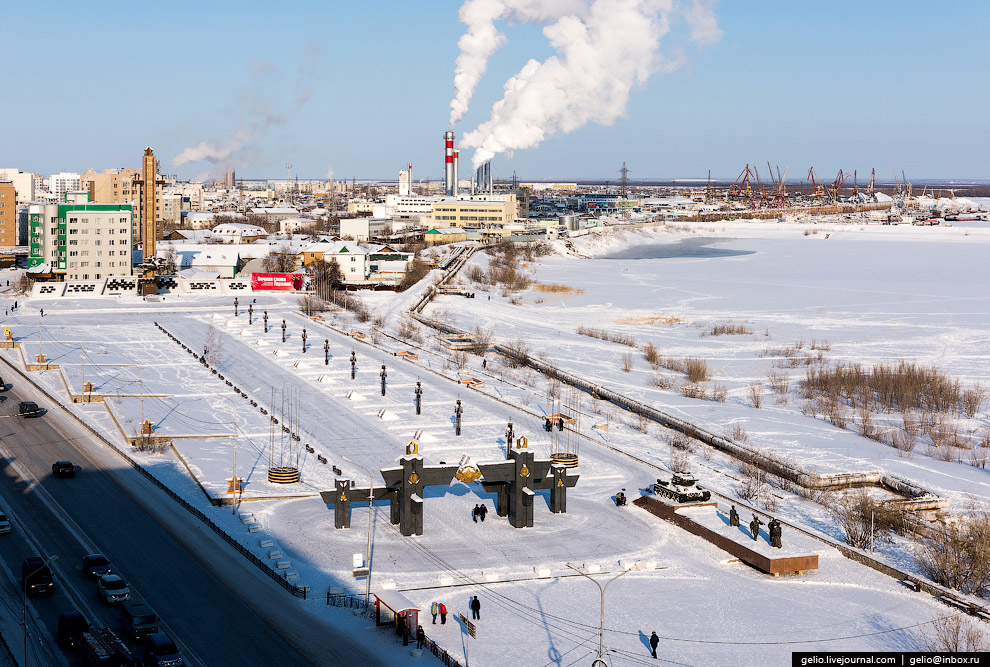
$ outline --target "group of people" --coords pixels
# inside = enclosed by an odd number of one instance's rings
[[[771,518],[767,525],[768,531],[768,541],[773,548],[782,548],[781,538],[782,534],[782,524],[777,518]],[[758,541],[760,526],[764,524],[754,512],[753,518],[749,524],[750,532],[754,541]],[[729,514],[729,526],[739,526],[739,515],[734,505],[732,505]]]
[[[484,522],[486,516],[488,511],[486,506],[483,504],[476,504],[473,510],[472,514],[474,523],[477,523],[480,517],[481,522]]]

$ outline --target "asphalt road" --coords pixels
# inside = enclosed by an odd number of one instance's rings
[[[71,434],[68,440],[51,425],[57,416],[64,427],[68,417],[50,412],[34,420],[14,416],[22,392],[45,408],[47,401],[29,387],[25,392],[5,391],[0,406],[0,495],[13,525],[12,534],[0,536],[0,554],[14,581],[19,582],[21,560],[28,555],[55,556],[56,592],[52,598],[32,598],[28,601],[42,627],[35,628],[33,664],[44,663],[46,654],[61,663],[69,659],[53,643],[59,613],[74,608],[116,630],[119,626],[117,609],[105,606],[97,597],[95,584],[81,573],[81,557],[95,548],[109,557],[122,577],[156,610],[168,632],[179,642],[188,665],[275,665],[338,664],[340,658],[357,665],[376,663],[348,641],[334,637],[336,657],[312,645],[313,635],[330,639],[322,627],[317,633],[293,632],[292,641],[305,647],[298,651],[235,594],[229,580],[223,584],[216,575],[252,566],[215,538],[191,516],[169,522],[166,515],[179,507],[139,474],[114,455],[86,456],[94,445],[73,442],[71,438],[86,438],[82,429],[62,429]],[[309,619],[288,599],[282,608],[268,604],[263,611],[267,617],[282,615],[296,628]],[[275,598],[289,595],[276,585],[243,572],[239,576],[261,596]],[[75,479],[57,479],[51,475],[51,463],[65,458],[78,465]],[[134,494],[140,494],[166,514],[153,517],[134,501]],[[19,588],[3,577],[3,591],[20,606]],[[210,546],[211,541],[227,549],[227,553]],[[182,544],[196,543],[191,554]],[[223,563],[220,559],[239,559],[244,562]],[[46,648],[41,635],[52,645]]]

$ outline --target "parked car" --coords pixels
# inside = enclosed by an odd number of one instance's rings
[[[90,625],[86,620],[81,613],[75,610],[71,610],[60,615],[58,622],[57,639],[60,644],[66,647],[70,648],[78,646],[81,641],[83,633],[89,629]]]
[[[25,418],[34,417],[39,417],[41,413],[39,407],[35,402],[29,401],[21,401],[18,406],[18,415]]]
[[[147,639],[145,651],[145,664],[154,667],[177,667],[183,664],[183,660],[177,646],[167,634],[163,632],[157,632],[149,635]]]
[[[152,608],[142,600],[130,600],[122,603],[119,617],[122,633],[127,637],[136,639],[158,631],[158,617]]]
[[[27,557],[22,563],[21,578],[21,586],[26,595],[30,596],[43,595],[50,595],[54,593],[54,583],[52,571],[44,559],[38,556]]]
[[[72,478],[75,474],[75,466],[69,461],[58,461],[52,464],[52,473],[57,478]]]
[[[112,574],[105,574],[98,579],[97,586],[97,592],[106,604],[113,604],[123,602],[130,599],[130,592],[126,582],[120,576]]]
[[[0,534],[7,534],[11,532],[11,527],[10,522],[8,518],[4,512],[0,512]]]
[[[101,554],[88,554],[83,557],[82,562],[83,571],[86,576],[91,579],[96,580],[103,576],[112,572],[112,567],[108,558]]]

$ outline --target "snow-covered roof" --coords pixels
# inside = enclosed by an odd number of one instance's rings
[[[429,234],[431,233],[442,234],[464,234],[467,232],[463,229],[454,227],[449,227],[445,228],[435,228],[425,233]]]
[[[239,253],[235,250],[229,249],[229,246],[221,246],[213,245],[208,249],[199,252],[191,258],[191,267],[204,266],[235,266],[239,261]]]
[[[182,278],[188,280],[214,280],[219,278],[219,272],[204,271],[196,268],[190,268],[179,271],[177,275]]]
[[[299,214],[299,211],[293,207],[257,207],[251,209],[251,213],[261,215],[286,215],[286,214],[295,216]]]
[[[214,234],[223,235],[254,235],[261,236],[268,234],[263,228],[245,223],[228,222],[218,225],[212,229]]]
[[[418,606],[397,590],[384,590],[373,593],[379,602],[387,607],[395,613],[406,611],[421,611]]]

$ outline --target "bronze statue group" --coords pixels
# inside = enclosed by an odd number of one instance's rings
[[[782,534],[782,523],[775,518],[771,518],[767,525],[768,535],[768,541],[771,546],[775,548],[782,548],[781,538]],[[754,512],[753,517],[749,525],[750,532],[754,541],[758,541],[760,526],[764,524],[759,517]],[[735,527],[739,527],[739,516],[734,505],[732,505],[729,514],[729,525]]]

